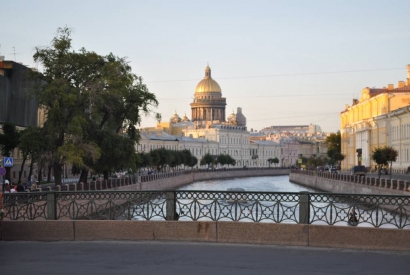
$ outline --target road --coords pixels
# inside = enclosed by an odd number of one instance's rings
[[[11,275],[16,274],[85,274],[89,275],[96,274],[194,274],[198,275],[223,274],[247,275],[252,274],[350,274],[391,274],[400,275],[409,273],[410,252],[377,252],[350,250],[290,247],[251,245],[223,244],[159,242],[105,242],[0,242],[1,274]]]

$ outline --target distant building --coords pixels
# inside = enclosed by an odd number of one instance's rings
[[[320,126],[318,125],[308,124],[310,125],[284,125],[272,126],[264,128],[260,131],[261,133],[266,134],[291,133],[289,134],[312,134],[321,133],[322,131]]]
[[[247,166],[252,167],[264,167],[269,166],[267,159],[276,157],[279,159],[280,155],[279,144],[273,141],[261,140],[252,140],[246,125],[246,117],[242,112],[242,108],[238,107],[236,115],[233,111],[225,120],[226,114],[225,110],[226,104],[226,98],[223,97],[221,88],[217,82],[211,77],[211,70],[208,65],[205,69],[205,77],[200,81],[196,87],[193,102],[190,104],[191,108],[191,121],[185,116],[181,119],[176,111],[168,122],[159,122],[156,127],[146,128],[142,129],[142,138],[137,148],[148,151],[160,147],[181,149],[188,148],[199,160],[207,153],[214,155],[227,154],[235,159],[237,167]]]
[[[31,69],[21,64],[11,61],[5,61],[3,56],[0,56],[0,125],[6,122],[10,122],[20,127],[37,126],[37,120],[38,104],[36,99],[29,96],[30,90],[33,84],[28,78],[28,74]]]
[[[38,103],[36,99],[30,95],[30,90],[33,86],[33,82],[29,81],[29,73],[31,69],[19,63],[13,61],[5,60],[3,56],[0,56],[0,132],[3,124],[9,122],[14,124],[19,131],[31,126],[33,127],[38,126]],[[19,149],[15,148],[11,154],[14,166],[12,167],[10,176],[11,182],[17,183],[18,177],[18,173],[21,167],[23,157]],[[28,166],[29,162],[27,162],[22,172],[22,180],[26,181],[28,174],[29,168]],[[1,161],[5,157],[0,155]],[[0,166],[4,164],[0,162]]]
[[[342,164],[342,168],[347,169],[360,163],[368,167],[374,167],[375,163],[371,159],[371,155],[374,148],[386,146],[393,146],[399,153],[399,159],[406,159],[407,152],[403,148],[410,148],[407,144],[408,135],[406,133],[408,126],[407,118],[403,119],[410,103],[410,65],[407,65],[407,81],[399,81],[396,89],[393,84],[388,84],[387,87],[379,88],[370,88],[366,87],[362,91],[360,99],[353,99],[351,106],[346,105],[345,110],[340,113],[341,133],[342,142],[341,146],[342,154],[346,156]],[[357,149],[362,149],[362,156],[359,161],[356,151]],[[406,143],[402,143],[403,140],[406,139]]]

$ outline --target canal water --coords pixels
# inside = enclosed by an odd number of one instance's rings
[[[316,190],[289,182],[289,176],[272,176],[270,177],[258,177],[240,178],[236,178],[224,180],[213,180],[196,182],[182,187],[178,188],[178,190],[192,190],[221,191],[225,191],[229,188],[242,188],[246,191],[274,192],[299,192],[304,191],[315,192]]]
[[[272,176],[270,177],[259,177],[237,178],[222,180],[212,180],[196,182],[179,188],[177,190],[186,191],[225,191],[229,188],[242,188],[247,192],[283,192],[290,193],[307,191],[310,192],[321,192],[315,189],[289,182],[289,176]],[[374,227],[375,222],[379,227],[386,228],[397,228],[396,224],[398,220],[403,218],[382,209],[367,209],[367,210],[356,208],[355,210],[359,215],[359,227]],[[353,206],[343,203],[336,203],[332,204],[328,202],[320,203],[314,203],[316,215],[322,215],[322,219],[314,222],[314,224],[327,224],[326,220],[330,221],[334,217],[339,216],[346,217],[334,225],[347,226],[347,218]],[[300,207],[295,203],[281,202],[280,212],[277,216],[282,216],[292,208],[295,213],[291,213],[297,218]],[[273,202],[264,202],[265,206],[273,205]],[[285,219],[281,222],[286,222],[294,223],[290,219]],[[210,201],[201,201],[206,205]],[[409,224],[403,227],[409,230]],[[314,214],[311,208],[311,216]],[[405,223],[408,224],[408,216]],[[185,201],[183,200],[181,200],[182,205]],[[243,221],[252,221],[246,219]],[[186,201],[188,204],[191,201]],[[223,203],[219,203],[221,204],[223,208]],[[246,208],[246,204],[243,208]],[[183,217],[181,220],[185,220]]]
[[[192,220],[207,221],[213,220],[224,221],[258,222],[291,223],[297,223],[299,219],[299,199],[289,193],[309,192],[316,193],[320,191],[290,182],[288,176],[269,176],[265,177],[233,178],[234,179],[200,181],[178,188],[181,197],[177,201],[176,209],[180,221],[188,221]],[[410,218],[384,209],[382,205],[375,205],[363,203],[355,204],[339,203],[335,197],[323,195],[317,195],[320,199],[310,202],[310,223],[317,225],[324,225],[331,224],[339,226],[347,226],[350,213],[355,212],[359,222],[358,227],[404,228],[409,230]],[[161,214],[166,212],[162,197],[144,205],[138,205],[137,214],[132,218],[137,220],[146,219],[140,215],[145,211],[159,215],[149,219],[156,220],[162,220]],[[207,191],[226,191],[231,188],[243,188],[245,193],[225,192],[220,193]],[[404,204],[404,210],[410,212],[408,206]],[[261,192],[255,194],[245,192]],[[163,209],[157,210],[161,204]],[[182,191],[200,191],[198,192],[186,192]]]

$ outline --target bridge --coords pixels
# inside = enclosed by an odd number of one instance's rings
[[[10,194],[5,195],[5,220],[2,227],[2,240],[157,240],[268,244],[308,246],[403,250],[409,250],[410,233],[409,226],[410,197],[402,195],[369,195],[357,194],[301,193],[245,192],[235,191],[187,191],[165,190],[141,190],[147,186],[140,182],[116,187],[129,190],[60,191]],[[185,182],[195,176],[184,174],[154,180],[150,183],[161,180],[166,187],[170,182]],[[231,178],[236,175],[243,176],[247,171],[208,172],[197,173],[196,178],[208,178],[228,172]],[[357,226],[346,226],[353,211],[359,220]],[[284,171],[276,170],[275,174],[280,174]],[[255,171],[260,175],[262,171]]]

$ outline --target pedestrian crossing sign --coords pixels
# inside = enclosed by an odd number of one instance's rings
[[[11,157],[5,157],[4,160],[4,167],[13,167],[13,158]]]

